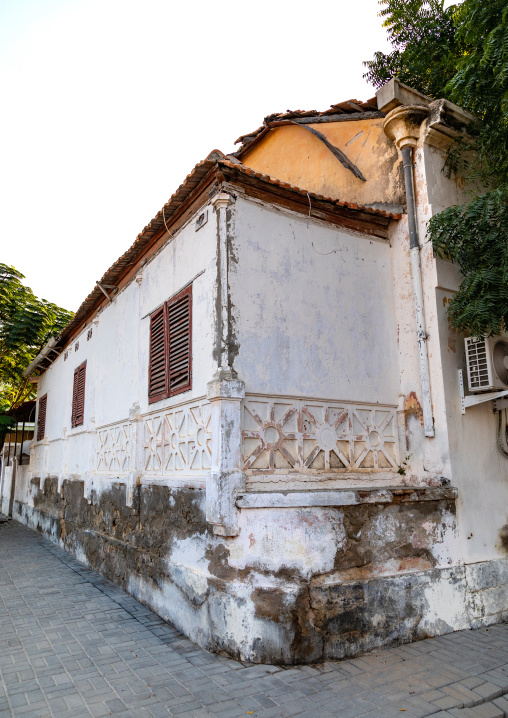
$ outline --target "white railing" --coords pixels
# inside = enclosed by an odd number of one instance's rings
[[[247,395],[242,406],[242,467],[248,478],[263,475],[322,475],[361,474],[397,471],[400,465],[396,406],[340,402],[278,396]],[[84,432],[90,436],[89,449],[83,450],[83,460],[88,466],[82,470],[106,477],[127,477],[131,475],[146,479],[187,478],[204,478],[211,467],[211,405],[204,396],[160,411],[147,412],[133,420],[127,419]],[[49,466],[49,458],[54,464],[58,453],[48,456],[49,446],[36,444],[34,448],[32,471],[36,473],[76,473],[65,468],[67,454],[74,455],[69,445],[58,466]],[[59,444],[74,443],[72,434],[65,440],[55,440]]]
[[[135,440],[133,428],[133,423],[126,421],[120,423],[97,429],[96,471],[99,473],[116,474],[126,474],[133,469],[133,456],[135,449]]]
[[[278,473],[335,474],[357,472],[365,473],[398,470],[399,460],[396,406],[323,401],[294,398],[254,396],[248,394],[243,403],[243,469],[247,475]]]
[[[209,402],[205,399],[196,402],[179,405],[156,414],[142,417],[143,431],[142,451],[143,455],[142,472],[147,475],[159,475],[180,476],[205,475],[211,466],[211,410]]]
[[[140,416],[137,421],[126,420],[97,429],[97,441],[95,471],[100,474],[121,476],[137,470],[141,476],[174,477],[204,476],[211,466],[211,415],[209,402],[203,398],[196,401],[183,403],[159,412],[150,412]]]

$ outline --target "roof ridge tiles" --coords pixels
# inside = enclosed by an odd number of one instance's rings
[[[278,122],[282,120],[288,120],[292,118],[302,118],[309,117],[324,118],[339,113],[346,115],[366,112],[378,111],[377,98],[373,97],[366,101],[351,99],[330,105],[328,109],[323,111],[309,110],[288,110],[285,112],[271,113],[265,117],[261,126],[252,132],[241,135],[235,142],[235,144],[243,143],[240,152],[255,139],[273,122]]]

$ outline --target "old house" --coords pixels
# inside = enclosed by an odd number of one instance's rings
[[[96,285],[60,336],[50,341],[26,372],[39,382],[37,427],[29,466],[3,468],[3,509],[14,484],[13,517],[47,536],[120,585],[204,647],[250,661],[288,663],[354,655],[375,647],[499,621],[508,611],[508,462],[497,446],[501,403],[493,413],[491,396],[469,390],[464,338],[449,327],[445,308],[461,280],[454,265],[436,258],[425,238],[426,223],[434,213],[463,199],[463,181],[441,173],[446,149],[470,116],[445,100],[433,101],[393,80],[367,102],[341,102],[325,112],[295,112],[268,116],[258,130],[243,137],[234,156],[215,151],[195,167],[165,206]],[[508,388],[502,377],[485,385],[498,400]],[[475,343],[476,362],[489,362],[480,351],[487,344]]]

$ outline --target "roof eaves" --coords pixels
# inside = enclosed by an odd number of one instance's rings
[[[401,215],[340,200],[313,193],[247,167],[236,160],[232,161],[220,151],[214,150],[206,159],[196,165],[164,206],[137,236],[131,247],[114,262],[80,306],[73,318],[56,338],[55,346],[62,347],[83,324],[93,311],[97,310],[106,300],[98,284],[115,284],[128,272],[130,267],[139,262],[153,244],[170,231],[180,215],[179,211],[194,194],[201,184],[203,189],[214,181],[223,169],[222,180],[241,182],[241,177],[248,177],[282,191],[293,193],[313,202],[324,202],[336,207],[366,214],[375,217],[391,220],[400,219]]]
[[[338,207],[344,207],[348,209],[365,212],[369,214],[381,216],[391,220],[397,220],[401,218],[402,214],[388,212],[380,209],[336,199],[308,191],[302,188],[283,181],[266,174],[258,172],[244,165],[233,164],[230,160],[224,160],[220,164],[249,176],[254,177],[282,189],[291,191],[312,199],[331,203]]]

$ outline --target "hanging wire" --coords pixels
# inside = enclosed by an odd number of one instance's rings
[[[311,213],[311,200],[308,190],[306,193],[308,198],[309,204],[309,211],[307,223],[307,231],[311,245],[314,251],[318,254],[322,256],[327,256],[338,251],[335,249],[328,252],[321,252],[316,249],[314,245],[310,231],[310,226],[309,228],[310,223]]]
[[[170,231],[167,225],[165,215],[165,207],[164,205],[162,209],[163,213],[163,218],[165,227],[170,237],[172,237],[173,236]]]
[[[508,458],[508,452],[505,448],[503,444],[502,431],[502,423],[503,425],[502,416],[502,410],[498,410],[498,423],[497,442],[497,446],[499,451],[504,457]],[[505,409],[505,436],[506,434],[506,411]]]

